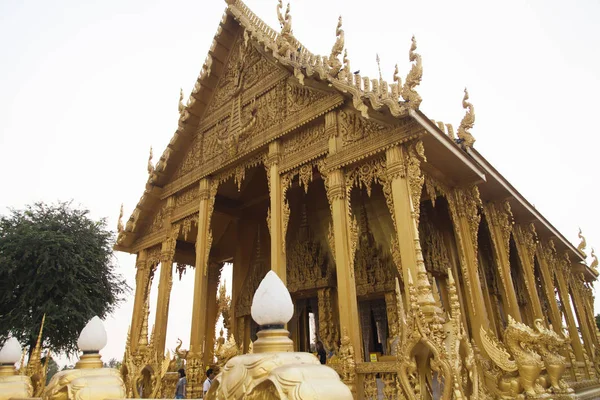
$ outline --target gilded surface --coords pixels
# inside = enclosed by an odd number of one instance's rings
[[[41,396],[43,400],[69,400],[73,399],[82,400],[97,400],[125,398],[126,394],[125,387],[118,370],[106,368],[94,368],[92,369],[76,369],[61,371],[55,374]]]
[[[341,18],[328,42],[334,43],[328,56],[312,55],[293,35],[291,10],[280,1],[277,7],[280,30],[272,30],[239,0],[227,0],[227,10],[189,101],[179,98],[179,128],[156,166],[148,157],[148,186],[126,225],[118,220],[118,243],[123,249],[133,244],[147,253],[139,262],[137,284],[146,288],[141,298],[145,303],[157,263],[173,260],[177,239],[189,241],[199,220],[198,204],[208,205],[206,230],[199,233],[203,253],[198,266],[207,274],[212,238],[210,222],[220,184],[232,178],[239,191],[244,187],[248,168],[264,163],[270,195],[279,191],[281,199],[270,203],[267,226],[282,226],[287,285],[292,292],[317,296],[318,311],[317,336],[336,355],[328,361],[357,398],[423,399],[570,398],[573,390],[597,384],[599,351],[590,284],[573,274],[579,255],[566,258],[563,243],[556,247],[539,242],[518,201],[510,199],[515,209],[514,217],[507,201],[489,190],[482,191],[484,207],[475,183],[452,175],[448,155],[428,149],[431,130],[448,135],[447,146],[455,155],[473,154],[475,112],[466,91],[463,100],[465,114],[455,134],[451,124],[419,122],[421,97],[417,91],[424,68],[414,37],[409,51],[410,71],[402,80],[396,65],[392,83],[385,82],[378,59],[378,80],[351,71]],[[218,337],[215,352],[219,365],[230,375],[215,384],[215,398],[294,398],[301,390],[313,391],[305,399],[324,394],[315,389],[327,379],[335,380],[331,372],[301,373],[260,357],[234,362],[240,349],[249,348],[251,298],[271,263],[268,254],[262,254],[259,234],[243,251],[249,255],[247,276],[236,290],[227,325],[236,333]],[[172,385],[165,372],[175,359],[156,354],[154,334],[148,336],[147,305],[138,305],[145,317],[138,322],[139,342],[125,355],[124,374],[129,396],[163,395]],[[361,336],[376,337],[361,320],[352,306],[357,296],[384,296],[387,327],[386,362],[362,362]],[[510,287],[510,242],[513,236],[522,265],[525,280],[517,282],[516,304],[526,324],[512,320],[508,304],[499,303],[494,278],[486,275],[488,266],[497,266],[505,291]],[[304,211],[291,208],[297,195],[314,193],[307,189],[322,178],[332,219],[311,231]],[[374,184],[381,185],[394,230],[367,216],[373,205],[350,204],[352,188],[364,189],[370,202]],[[212,349],[185,353],[191,397],[199,397],[207,358]],[[562,326],[546,327],[531,308],[541,284],[554,322],[566,320],[571,337],[561,336]],[[428,202],[435,208],[440,195],[447,199],[449,218],[433,221]],[[479,236],[482,207],[492,236],[492,249]],[[582,343],[573,335],[577,330],[571,300],[581,324]],[[357,323],[340,335],[342,317]],[[267,155],[265,149],[275,140],[279,151]],[[210,185],[198,191],[198,180],[208,177]],[[301,228],[285,235],[299,216]],[[343,234],[337,243],[337,258],[333,225]],[[335,263],[350,270],[336,276]],[[311,355],[304,364],[319,367]],[[580,232],[580,253],[587,246]],[[548,240],[546,229],[540,229],[541,240]],[[599,264],[592,251],[592,270]],[[557,301],[555,287],[558,282],[561,301]],[[406,213],[402,202],[413,202]],[[175,154],[178,165],[167,161]],[[273,192],[272,182],[282,185]],[[456,283],[451,271],[459,271]],[[395,289],[394,277],[401,278]]]

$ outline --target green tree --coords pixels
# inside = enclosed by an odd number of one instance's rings
[[[103,367],[107,368],[120,369],[122,364],[123,363],[119,361],[115,358],[111,358],[108,363],[104,362],[103,365]]]
[[[600,314],[597,314],[595,317],[596,323],[599,330],[600,328]]]
[[[53,358],[50,358],[49,363],[48,361],[48,366],[46,378],[46,383],[45,383],[47,386],[53,376],[59,371],[59,367],[57,363],[55,362]],[[42,360],[42,365],[44,365],[45,359]]]
[[[89,210],[72,207],[71,201],[54,204],[35,203],[22,210],[10,209],[9,215],[0,217],[0,343],[11,333],[32,350],[35,345],[43,314],[47,314],[42,336],[44,347],[51,349],[55,354],[63,352],[71,354],[77,350],[76,343],[80,332],[90,318],[96,315],[103,318],[110,314],[129,289],[123,278],[115,272],[115,258],[112,251],[114,233],[107,230],[105,218],[95,222],[89,216]]]

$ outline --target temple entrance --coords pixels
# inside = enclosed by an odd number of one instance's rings
[[[368,362],[371,361],[377,361],[379,357],[388,353],[388,324],[386,312],[386,303],[384,298],[376,298],[374,299],[359,301],[359,309],[363,341],[363,346],[364,360]]]
[[[310,352],[316,352],[316,347],[317,337],[318,327],[317,329],[319,319],[318,314],[318,301],[317,297],[307,297],[309,298],[294,299],[295,305],[295,312],[294,316],[295,330],[294,334],[296,339],[295,344],[297,347],[297,351]]]

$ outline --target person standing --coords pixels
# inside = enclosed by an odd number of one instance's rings
[[[213,369],[209,368],[206,372],[207,379],[204,381],[203,388],[203,398],[204,398],[209,390],[213,380],[215,376]]]
[[[185,372],[186,371],[182,368],[178,370],[178,372],[180,377],[177,383],[176,388],[175,395],[175,399],[184,399],[186,396],[186,387],[187,381]]]
[[[317,355],[321,364],[326,364],[327,355],[326,354],[323,343],[321,341],[317,341],[316,343]]]

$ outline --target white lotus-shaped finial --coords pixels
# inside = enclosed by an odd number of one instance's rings
[[[260,326],[269,325],[285,325],[293,317],[294,307],[290,294],[285,285],[275,272],[269,271],[261,282],[255,293],[252,303],[251,310],[251,314],[254,321]]]
[[[107,345],[107,334],[103,324],[99,317],[95,315],[82,330],[77,343],[80,350],[84,352],[98,352]]]
[[[13,365],[18,362],[21,356],[22,348],[20,344],[16,338],[12,337],[4,342],[4,346],[0,350],[0,365],[4,364],[7,365]]]

